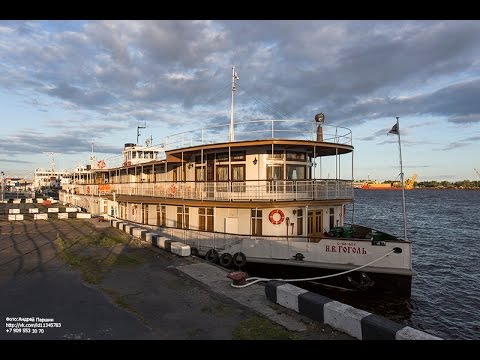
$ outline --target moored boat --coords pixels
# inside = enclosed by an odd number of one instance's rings
[[[353,147],[351,130],[343,127],[324,125],[324,114],[319,114],[310,120],[262,120],[233,123],[233,105],[230,123],[167,136],[163,144],[143,146],[131,143],[125,144],[121,160],[114,162],[103,162],[101,167],[92,168],[75,176],[73,183],[64,185],[60,195],[60,201],[77,205],[99,215],[109,216],[148,226],[176,241],[180,241],[190,245],[194,253],[225,266],[240,268],[248,263],[295,268],[297,273],[343,273],[337,278],[354,289],[395,291],[406,295],[410,294],[412,271],[410,242],[347,222],[345,207],[354,201],[353,181]],[[332,164],[335,178],[326,177],[328,159]],[[235,74],[233,70],[232,81],[232,95],[234,90]],[[352,164],[344,168],[345,158]],[[350,174],[345,175],[345,168],[352,169]]]

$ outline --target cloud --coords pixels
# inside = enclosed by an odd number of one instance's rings
[[[46,134],[34,129],[26,129],[14,135],[0,137],[0,150],[3,154],[7,154],[13,156],[23,154],[35,154],[49,152],[68,154],[72,154],[84,152],[88,152],[91,148],[91,132],[86,129],[83,133],[75,132],[77,133]],[[101,144],[95,146],[96,153],[119,154],[121,150],[121,146],[112,146]]]
[[[22,160],[16,159],[14,159],[0,158],[0,163],[13,163],[15,164],[20,163],[24,163],[29,164],[33,162],[29,161]]]
[[[446,146],[440,150],[448,151],[449,150],[453,150],[471,145],[471,144],[475,144],[479,142],[480,140],[480,136],[471,136],[473,137],[468,137],[459,141],[455,141],[450,143]]]
[[[236,99],[236,120],[297,118],[309,120],[318,112],[325,112],[326,123],[354,127],[376,119],[433,116],[439,120],[467,126],[480,122],[480,64],[480,23],[476,21],[313,21],[239,20],[217,21],[131,21],[0,21],[0,92],[23,95],[27,105],[52,114],[53,106],[69,114],[75,113],[66,127],[76,132],[77,136],[40,134],[36,137],[3,134],[3,140],[18,140],[22,146],[14,146],[16,153],[53,147],[53,151],[68,153],[78,151],[87,144],[88,134],[104,125],[106,134],[112,134],[146,120],[150,125],[167,131],[229,123],[231,75],[231,66],[236,64],[239,77]],[[384,128],[359,140],[378,141],[390,128]],[[401,129],[404,134],[421,123]],[[46,121],[58,121],[58,117],[48,116]]]

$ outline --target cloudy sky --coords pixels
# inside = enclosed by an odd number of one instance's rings
[[[152,135],[154,143],[163,143],[166,136],[202,127],[229,123],[231,67],[234,63],[240,77],[236,94],[236,120],[241,121],[256,119],[312,119],[317,112],[324,112],[327,124],[348,127],[353,133],[355,179],[398,179],[398,137],[387,134],[399,115],[402,138],[402,151],[405,177],[418,173],[418,181],[479,179],[473,169],[480,167],[480,21],[276,21],[272,20],[192,21],[167,21],[0,21],[0,170],[11,176],[30,176],[35,168],[48,168],[53,152],[56,168],[67,169],[89,161],[92,140],[97,157],[106,159],[120,153],[124,143],[136,141],[137,126],[146,123],[147,128],[141,130],[140,143]]]

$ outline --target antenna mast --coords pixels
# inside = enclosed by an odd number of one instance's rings
[[[140,135],[139,129],[145,129],[146,127],[146,120],[144,123],[144,126],[137,126],[137,136],[136,145],[138,145],[138,139]]]
[[[232,86],[231,105],[231,109],[230,128],[230,142],[234,142],[234,102],[235,84],[235,80],[236,80],[240,79],[235,71],[235,66],[232,66]]]
[[[55,166],[55,161],[54,157],[55,153],[51,152],[48,152],[50,153],[46,153],[50,156],[50,161],[51,171],[54,172]]]

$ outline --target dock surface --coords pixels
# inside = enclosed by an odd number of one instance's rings
[[[248,339],[351,340],[350,336],[302,316],[267,300],[262,284],[242,290],[231,288],[225,270],[194,257],[179,257],[141,242],[126,234],[94,219],[50,219],[46,221],[10,221],[0,218],[0,316],[10,324],[28,323],[27,318],[33,318],[35,323],[45,321],[54,324],[25,331],[2,329],[0,339],[70,339],[75,340],[96,339],[207,340]]]

